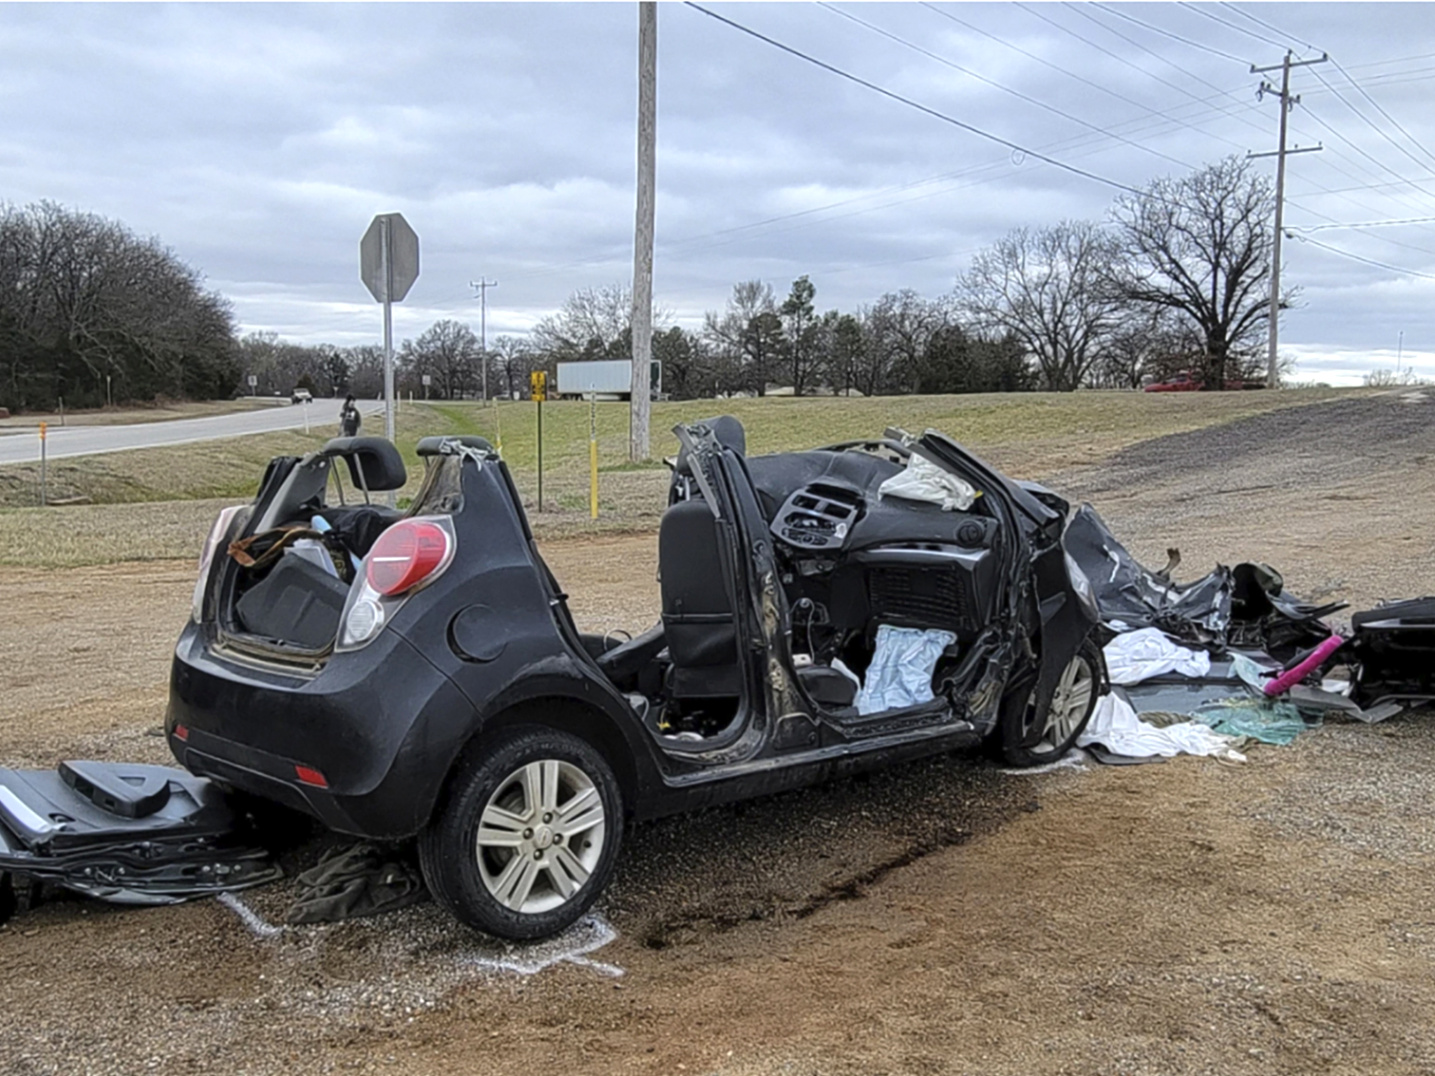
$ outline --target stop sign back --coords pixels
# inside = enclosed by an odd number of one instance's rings
[[[400,213],[376,215],[360,242],[361,279],[376,300],[398,302],[403,300],[419,274],[419,243],[417,235]],[[389,240],[389,281],[386,289],[383,249],[385,232]]]

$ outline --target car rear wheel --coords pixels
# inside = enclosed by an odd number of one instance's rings
[[[599,752],[579,737],[552,729],[529,727],[507,733],[464,764],[452,783],[446,803],[420,837],[419,850],[424,877],[435,899],[461,921],[491,934],[516,941],[558,933],[583,916],[609,881],[621,839],[623,814],[620,790],[609,765]]]
[[[1088,638],[1060,674],[1050,705],[1044,714],[1037,714],[1035,703],[1031,701],[1011,715],[1004,715],[1002,725],[1002,755],[1013,766],[1033,766],[1055,761],[1068,752],[1089,721],[1100,691],[1102,663],[1101,653],[1093,640]]]

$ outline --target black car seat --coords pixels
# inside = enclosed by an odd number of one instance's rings
[[[678,502],[665,511],[660,525],[659,546],[663,630],[672,663],[670,690],[675,697],[706,697],[737,696],[741,689],[736,624],[723,573],[716,520],[709,505],[700,498]]]

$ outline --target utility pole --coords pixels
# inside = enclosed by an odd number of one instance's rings
[[[1250,72],[1254,74],[1282,70],[1281,86],[1279,92],[1264,78],[1257,90],[1257,97],[1261,99],[1267,94],[1278,95],[1280,103],[1278,150],[1265,153],[1248,153],[1247,159],[1277,156],[1276,200],[1272,256],[1270,304],[1268,332],[1268,359],[1267,386],[1273,389],[1278,385],[1277,357],[1278,343],[1278,328],[1285,169],[1285,158],[1289,154],[1319,151],[1323,146],[1287,149],[1287,115],[1300,100],[1299,94],[1292,98],[1289,91],[1290,69],[1326,62],[1329,56],[1323,53],[1319,59],[1292,61],[1292,53],[1288,50],[1281,64],[1262,67],[1251,65]]]
[[[630,461],[639,462],[650,458],[652,298],[655,200],[657,4],[648,0],[639,3],[639,88],[636,210],[631,330],[632,342],[632,369],[630,385]]]
[[[496,280],[491,282],[487,281],[485,277],[481,277],[479,282],[470,282],[470,286],[479,290],[481,305],[481,373],[482,381],[481,396],[482,402],[486,404],[488,400],[487,387],[487,368],[488,362],[486,344],[486,290],[491,287],[497,288],[498,284]]]

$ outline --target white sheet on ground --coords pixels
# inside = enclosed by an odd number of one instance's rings
[[[858,712],[863,715],[930,702],[934,697],[931,683],[935,666],[944,649],[956,641],[955,634],[943,630],[906,628],[879,624],[876,636],[874,654],[866,672],[864,685],[857,698]]]
[[[1221,757],[1244,762],[1246,757],[1232,748],[1233,739],[1219,734],[1204,725],[1193,721],[1158,728],[1141,720],[1129,703],[1114,694],[1107,694],[1099,699],[1086,729],[1076,741],[1078,746],[1100,743],[1113,753],[1135,757],[1172,757],[1179,754]]]
[[[977,494],[973,487],[958,477],[945,471],[923,456],[912,453],[905,469],[879,485],[879,497],[891,496],[938,504],[945,510],[966,510],[974,503]]]
[[[1173,671],[1188,677],[1202,677],[1208,674],[1211,666],[1210,657],[1206,652],[1190,650],[1174,642],[1155,627],[1117,635],[1104,649],[1110,682],[1114,684],[1130,685]]]

